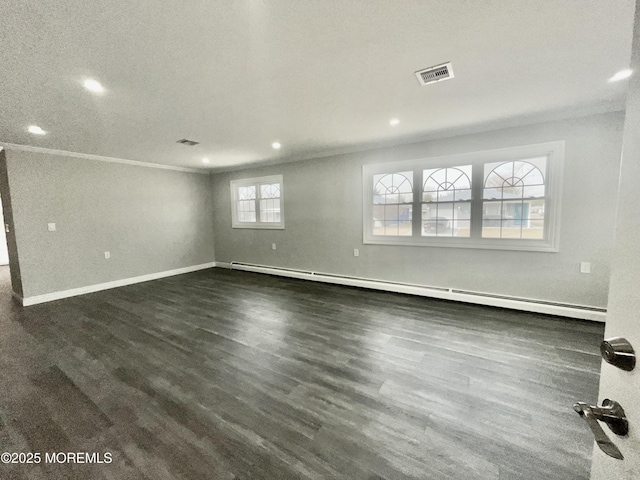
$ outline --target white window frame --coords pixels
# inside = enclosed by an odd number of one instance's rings
[[[559,252],[561,199],[562,193],[562,179],[564,164],[564,141],[553,142],[460,154],[377,164],[363,165],[363,244],[427,246],[553,252]],[[523,160],[543,156],[548,158],[545,183],[545,202],[544,239],[482,238],[482,220],[484,173],[484,164],[491,163]],[[472,164],[471,236],[467,238],[463,237],[440,237],[422,236],[422,169],[453,167]],[[414,175],[413,181],[412,236],[389,236],[373,235],[373,175],[399,172],[412,171]]]
[[[284,208],[284,187],[282,175],[273,175],[267,176],[235,180],[231,180],[230,185],[232,212],[232,228],[267,229],[285,229]],[[280,222],[260,222],[260,185],[274,184],[277,183],[280,185]],[[247,186],[256,186],[256,222],[242,222],[238,221],[238,210],[237,212],[238,200],[237,196],[238,188]]]

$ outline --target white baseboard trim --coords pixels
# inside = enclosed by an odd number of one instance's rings
[[[518,310],[600,322],[606,322],[606,309],[596,307],[549,302],[533,299],[519,298],[480,292],[467,291],[449,288],[428,286],[385,281],[373,279],[275,267],[235,262],[215,262],[217,267],[281,276],[327,283],[429,297]]]
[[[20,300],[24,307],[71,297],[129,285],[192,272],[215,267],[217,262],[210,262],[208,263],[186,267],[134,277],[93,285],[29,297],[21,298],[14,291],[14,297]]]

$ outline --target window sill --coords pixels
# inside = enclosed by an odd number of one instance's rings
[[[274,230],[284,230],[285,228],[284,223],[277,224],[253,223],[248,224],[240,223],[236,223],[232,225],[232,229],[259,229],[263,230],[267,229]]]
[[[508,240],[502,241],[498,240],[484,241],[461,239],[458,241],[450,241],[453,239],[448,239],[442,242],[430,240],[418,241],[412,238],[403,239],[397,238],[372,239],[374,238],[364,239],[363,244],[397,246],[426,247],[458,248],[498,250],[527,251],[555,253],[559,252],[559,246],[550,244],[542,241],[536,242],[527,242],[517,243]]]

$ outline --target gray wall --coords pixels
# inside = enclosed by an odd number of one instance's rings
[[[214,199],[214,229],[216,233],[216,262],[238,261],[403,282],[500,294],[589,306],[606,307],[615,215],[624,113],[618,112],[450,138],[358,153],[212,175],[211,180]],[[362,245],[362,164],[376,163],[526,145],[558,140],[566,140],[563,194],[561,211],[560,252],[556,253],[425,247]],[[231,229],[230,180],[272,174],[284,174],[285,230]],[[579,274],[580,261],[592,262],[592,274]],[[360,257],[353,257],[353,248],[360,248]],[[271,243],[277,243],[277,251],[271,250]]]
[[[24,297],[28,297],[206,263],[214,261],[214,247],[211,211],[211,194],[208,175],[13,150],[8,150],[7,154],[7,168],[15,233],[19,252],[19,263]],[[57,231],[47,231],[47,223],[56,223]],[[104,259],[104,251],[110,251],[111,259]]]

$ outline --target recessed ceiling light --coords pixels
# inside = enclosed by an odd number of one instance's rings
[[[633,71],[630,69],[626,69],[618,72],[612,77],[609,80],[609,82],[614,82],[622,80],[628,78],[632,75]]]
[[[211,161],[207,158],[203,158],[202,163],[207,164],[211,163],[209,162]]]
[[[83,84],[86,89],[94,93],[103,93],[104,91],[104,87],[97,81],[93,79],[86,79]]]
[[[399,124],[399,119],[397,118],[392,118],[390,121],[390,125],[393,126],[395,126]]]
[[[45,132],[41,127],[34,125],[32,125],[28,127],[28,131],[33,134],[40,135],[44,135],[48,132]]]
[[[281,144],[277,141],[272,143],[272,148],[277,150],[281,148]]]

